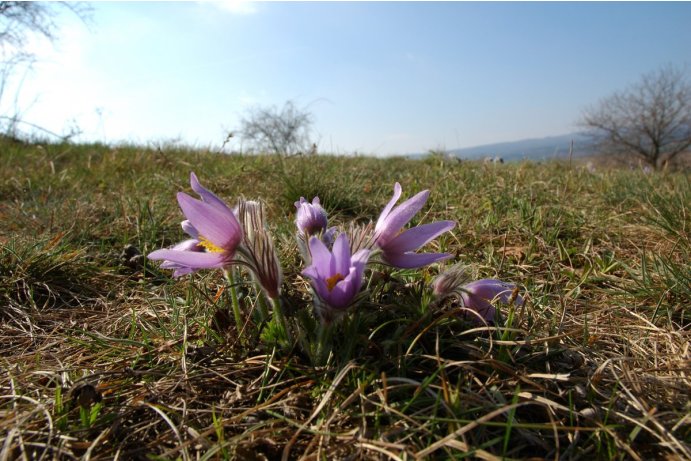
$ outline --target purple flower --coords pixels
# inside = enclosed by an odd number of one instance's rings
[[[201,201],[181,192],[177,194],[178,202],[187,220],[182,222],[183,229],[193,238],[182,242],[172,248],[157,250],[149,254],[148,258],[152,260],[163,260],[162,268],[174,269],[174,276],[178,277],[202,269],[224,268],[232,263],[236,250],[242,239],[243,233],[240,225],[233,211],[217,196],[201,186],[194,173],[191,173],[191,188],[200,195]]]
[[[512,294],[515,289],[515,285],[494,279],[481,279],[464,285],[458,289],[463,306],[466,308],[475,310],[486,322],[494,322],[496,314],[496,308],[492,305],[497,301],[504,303],[510,303]],[[519,295],[517,295],[514,301],[515,305],[521,306],[525,300]]]
[[[296,224],[300,234],[308,237],[326,231],[327,223],[327,216],[326,212],[320,204],[320,201],[318,197],[314,197],[311,204],[302,196],[299,201],[295,202],[297,213]]]
[[[317,237],[311,237],[309,244],[312,257],[312,264],[301,273],[310,278],[315,294],[324,305],[318,312],[322,318],[328,321],[332,319],[339,311],[343,311],[353,304],[361,288],[364,270],[371,250],[363,249],[351,256],[350,246],[346,235],[342,232],[336,239],[333,246],[333,252],[329,251],[325,244]]]
[[[402,232],[402,228],[420,211],[426,202],[429,195],[429,190],[422,191],[394,208],[402,192],[400,184],[397,182],[394,187],[394,195],[382,212],[376,224],[373,240],[375,245],[382,249],[382,258],[386,263],[399,268],[417,268],[452,257],[450,253],[430,253],[418,254],[414,252],[447,230],[451,230],[456,224],[452,221],[441,221],[414,227]]]
[[[321,205],[318,197],[314,197],[311,204],[304,197],[300,197],[300,200],[294,203],[297,209],[296,225],[298,229],[297,238],[298,248],[305,262],[308,266],[311,262],[311,258],[308,241],[311,236],[319,236],[324,244],[329,248],[332,247],[337,229],[336,227],[327,228],[328,221],[326,212]]]

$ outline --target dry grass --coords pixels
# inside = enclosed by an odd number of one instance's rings
[[[0,459],[529,459],[691,459],[691,352],[689,348],[689,178],[682,173],[608,170],[596,174],[559,164],[459,165],[434,157],[424,160],[313,157],[289,159],[284,172],[273,157],[229,157],[194,151],[92,146],[5,146],[0,157],[0,368]],[[503,306],[506,325],[479,328],[458,317],[458,306],[434,304],[429,286],[441,266],[415,271],[375,270],[367,274],[371,297],[338,328],[331,358],[325,366],[313,367],[299,346],[289,351],[272,348],[250,334],[239,335],[228,313],[229,294],[221,274],[209,272],[175,280],[139,255],[180,240],[180,215],[173,194],[186,189],[189,170],[225,199],[241,196],[265,199],[283,260],[288,319],[308,314],[310,307],[292,235],[293,200],[319,194],[334,223],[374,219],[388,199],[393,181],[401,181],[405,196],[429,187],[432,195],[421,220],[456,219],[459,226],[437,243],[477,277],[497,277],[520,284],[528,303],[520,309]],[[239,293],[246,313],[253,308],[254,299],[244,284]]]

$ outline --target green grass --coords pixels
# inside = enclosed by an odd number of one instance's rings
[[[295,459],[641,459],[683,459],[691,457],[689,338],[691,298],[689,180],[685,173],[644,174],[640,171],[604,170],[595,174],[559,163],[491,165],[448,162],[438,155],[421,160],[320,156],[315,157],[227,156],[195,150],[91,145],[6,145],[0,145],[0,349],[0,459]],[[249,277],[238,280],[235,293],[248,325],[241,335],[230,310],[231,294],[221,272],[204,272],[175,280],[141,255],[183,239],[175,193],[189,190],[189,172],[194,170],[204,185],[232,204],[237,197],[263,200],[283,265],[286,316],[293,326],[298,318],[317,329],[293,234],[296,199],[319,195],[333,225],[375,220],[399,180],[405,197],[430,188],[430,200],[412,224],[445,219],[457,220],[458,226],[429,246],[455,254],[453,261],[413,272],[376,267],[366,273],[369,298],[334,328],[325,365],[315,366],[305,348],[276,349],[255,333],[262,325],[251,320],[257,297]],[[498,278],[518,284],[528,302],[522,307],[501,306],[507,324],[480,328],[460,318],[453,303],[435,303],[429,286],[435,276],[454,262],[462,263],[473,278]]]

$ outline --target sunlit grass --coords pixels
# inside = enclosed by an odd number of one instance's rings
[[[0,457],[13,458],[170,459],[415,459],[520,459],[530,457],[557,459],[682,459],[690,457],[689,380],[689,179],[682,173],[643,174],[639,171],[607,170],[595,173],[558,163],[491,165],[451,162],[438,155],[421,160],[318,156],[314,157],[228,156],[182,149],[73,145],[7,146],[0,153],[0,337],[2,341],[0,417],[4,431]],[[221,273],[211,271],[175,279],[142,256],[183,238],[175,193],[187,189],[190,170],[230,204],[239,196],[266,201],[268,217],[283,264],[286,316],[310,320],[310,302],[293,234],[296,199],[319,195],[333,225],[376,219],[398,180],[408,196],[430,188],[430,200],[413,224],[453,218],[459,225],[436,241],[436,250],[454,253],[452,262],[415,271],[377,267],[366,275],[369,299],[337,326],[325,366],[314,367],[300,346],[286,352],[258,340],[262,324],[251,320],[256,301],[251,280],[240,278],[235,289],[239,305],[250,320],[240,333],[230,311],[231,293]],[[464,320],[454,302],[435,303],[429,286],[435,275],[455,262],[464,263],[470,278],[499,278],[519,285],[528,302],[523,306],[500,306],[506,322],[489,328]]]

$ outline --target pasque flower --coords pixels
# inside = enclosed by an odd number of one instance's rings
[[[350,246],[346,234],[340,233],[335,241],[331,252],[320,239],[314,236],[310,238],[309,245],[312,258],[312,264],[303,270],[302,274],[310,278],[312,286],[322,309],[317,309],[320,316],[328,321],[354,303],[362,285],[363,274],[371,250],[363,249],[351,255]]]
[[[244,235],[242,243],[238,249],[238,254],[243,262],[248,268],[258,283],[270,299],[279,299],[282,280],[282,273],[279,259],[272,239],[267,229],[263,204],[259,202],[247,200],[240,200],[238,207],[239,220],[244,230]]]
[[[455,225],[455,221],[440,221],[411,228],[402,232],[402,228],[421,210],[430,195],[428,190],[422,191],[394,208],[402,192],[401,185],[397,182],[394,187],[394,195],[382,212],[375,226],[373,241],[375,245],[381,249],[383,261],[398,268],[417,268],[452,257],[450,253],[416,253],[414,252],[441,234],[452,229]]]
[[[496,309],[494,305],[498,302],[506,304],[512,302],[516,305],[522,305],[525,300],[518,294],[512,299],[517,286],[495,279],[482,279],[466,283],[468,279],[463,265],[456,264],[436,277],[432,283],[433,294],[440,301],[449,298],[456,298],[464,308],[477,312],[480,316],[467,315],[480,323],[480,317],[486,322],[494,322],[496,315]]]
[[[466,308],[474,310],[487,322],[494,322],[496,315],[496,309],[493,304],[498,301],[505,304],[510,302],[513,293],[516,287],[513,284],[494,279],[482,279],[471,282],[460,287],[459,292],[462,304]],[[520,295],[516,295],[516,298],[512,301],[517,305],[522,305],[524,301]]]
[[[304,197],[300,197],[300,200],[295,203],[297,210],[296,224],[300,233],[307,237],[321,233],[326,231],[327,225],[327,214],[323,207],[321,206],[319,197],[314,197],[311,204]]]
[[[328,220],[326,212],[320,203],[319,197],[315,196],[310,204],[304,197],[294,203],[297,209],[296,218],[298,248],[306,264],[311,264],[311,258],[308,241],[311,236],[318,236],[326,246],[330,248],[332,246],[337,229],[336,227],[327,228]]]
[[[174,269],[174,276],[179,276],[203,269],[223,268],[229,266],[233,261],[237,247],[242,240],[243,234],[241,226],[232,210],[220,199],[214,194],[201,186],[195,174],[191,172],[190,181],[192,189],[200,195],[201,200],[196,199],[183,192],[177,193],[177,200],[187,220],[182,222],[182,228],[193,238],[168,249],[157,250],[147,255],[150,260],[165,260],[160,267]]]

